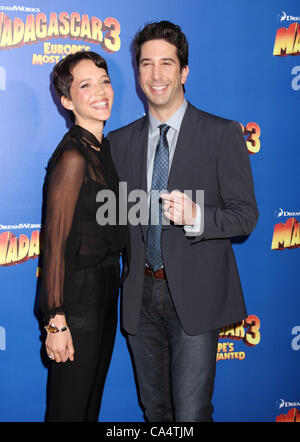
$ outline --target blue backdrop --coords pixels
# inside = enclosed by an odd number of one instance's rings
[[[299,145],[300,130],[298,109],[300,88],[300,8],[297,0],[207,1],[198,0],[106,1],[53,0],[49,2],[5,2],[0,8],[0,101],[1,105],[0,200],[0,421],[44,421],[47,370],[42,360],[40,330],[35,311],[42,195],[42,188],[48,159],[67,129],[63,112],[57,106],[50,84],[50,75],[55,62],[73,50],[91,49],[100,53],[107,60],[115,94],[112,116],[105,127],[105,133],[143,116],[144,106],[137,93],[129,46],[135,33],[147,21],[167,19],[180,25],[188,37],[190,48],[190,72],[186,86],[186,97],[194,105],[206,111],[239,121],[243,126],[251,160],[260,215],[257,227],[247,240],[234,246],[249,314],[247,321],[221,331],[218,355],[216,385],[214,399],[216,421],[255,421],[300,420],[300,382],[299,377],[300,335],[299,258],[300,254]],[[119,328],[112,361],[105,389],[100,420],[108,422],[144,421],[138,404],[132,368],[125,340]]]

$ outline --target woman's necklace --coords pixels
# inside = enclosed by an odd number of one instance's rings
[[[92,148],[94,150],[99,152],[101,149],[100,147],[96,147],[89,144],[90,148]]]
[[[89,140],[85,137],[83,137],[84,142],[88,145],[86,146],[88,146],[94,150],[99,152],[101,149],[100,147],[96,147],[90,144]]]

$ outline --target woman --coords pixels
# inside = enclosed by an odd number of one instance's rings
[[[113,190],[118,198],[118,179],[111,159],[109,142],[103,137],[104,122],[110,117],[113,100],[113,91],[105,60],[94,52],[78,52],[63,59],[55,67],[53,73],[53,83],[63,106],[75,116],[75,124],[58,145],[49,162],[45,183],[47,195],[46,216],[43,241],[43,269],[40,299],[40,306],[47,319],[46,351],[52,361],[49,374],[46,421],[97,421],[104,384],[112,353],[117,321],[117,305],[120,277],[119,261],[121,253],[127,250],[127,228],[117,225],[98,225],[95,214],[100,205],[96,201],[96,194],[103,189]]]

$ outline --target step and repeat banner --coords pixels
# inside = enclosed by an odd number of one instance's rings
[[[227,0],[176,0],[128,1],[65,0],[12,2],[3,0],[0,4],[0,108],[1,115],[0,184],[0,421],[43,421],[45,412],[47,368],[37,311],[37,287],[41,269],[39,259],[41,247],[40,234],[42,190],[48,159],[69,126],[67,115],[59,104],[51,84],[51,73],[55,63],[70,53],[89,50],[97,52],[107,60],[115,94],[112,116],[105,126],[105,133],[141,117],[145,111],[136,80],[130,45],[135,32],[147,22],[166,19],[180,25],[188,38],[190,49],[189,64],[190,72],[186,85],[186,97],[194,105],[204,110],[239,122],[243,130],[251,162],[260,217],[256,228],[248,239],[233,241],[249,315],[245,321],[221,329],[217,358],[217,374],[214,398],[214,420],[224,422],[269,422],[300,421],[300,298],[299,281],[300,245],[300,200],[299,196],[300,132],[299,114],[300,92],[300,3],[295,0]],[[125,338],[119,325],[115,348],[106,384],[99,420],[109,422],[143,422],[143,415],[138,403],[134,376]]]

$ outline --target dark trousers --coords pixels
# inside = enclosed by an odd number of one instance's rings
[[[73,362],[69,361],[60,363],[52,362],[49,370],[48,387],[48,399],[46,415],[46,422],[96,422],[98,418],[104,385],[112,354],[115,337],[117,321],[117,311],[119,276],[119,264],[115,266],[105,267],[100,265],[96,267],[79,270],[75,275],[77,291],[74,295],[80,300],[78,307],[79,311],[74,316],[70,315],[67,320],[72,336],[75,353]]]
[[[138,330],[137,335],[129,335],[129,343],[133,354],[141,402],[145,410],[145,416],[148,421],[179,421],[183,422],[212,421],[213,406],[211,402],[214,386],[218,337],[220,331],[216,330],[194,336],[187,335],[181,325],[173,305],[166,280],[162,279],[156,279],[151,276],[145,275],[143,298]]]

